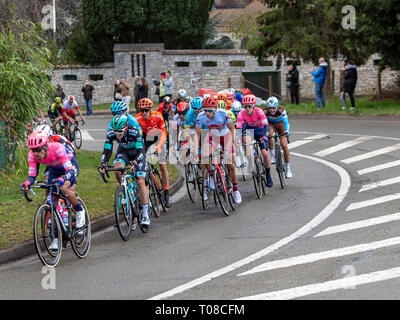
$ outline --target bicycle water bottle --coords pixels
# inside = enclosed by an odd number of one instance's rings
[[[59,212],[65,226],[68,226],[69,221],[68,220],[68,210],[65,205],[65,203],[63,199],[59,199],[58,206],[57,204],[56,210]]]

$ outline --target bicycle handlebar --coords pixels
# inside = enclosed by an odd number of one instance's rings
[[[31,189],[39,189],[37,188],[45,189],[49,189],[54,186],[58,186],[57,187],[59,191],[59,187],[57,183],[45,183],[45,181],[37,181],[32,185],[27,188],[29,189],[23,189],[23,193],[25,198],[28,202],[32,202],[33,200],[29,197],[28,192]],[[39,184],[35,186],[34,184]]]
[[[108,179],[110,179],[108,172],[120,172],[123,174],[129,170],[132,170],[134,173],[136,169],[128,167],[120,168],[114,168],[114,166],[108,165],[106,166],[99,166],[98,169],[102,168],[103,169],[105,170],[105,173],[100,173],[100,175],[105,183],[108,183]],[[131,166],[134,162],[135,161],[132,161],[128,164]],[[105,177],[106,175],[107,177],[107,178]]]

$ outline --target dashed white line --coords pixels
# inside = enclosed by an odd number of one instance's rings
[[[374,218],[357,221],[350,223],[338,225],[326,228],[326,229],[314,236],[315,237],[325,236],[328,235],[358,229],[376,225],[394,221],[399,220],[400,220],[400,212],[392,214],[391,214]]]
[[[235,300],[283,300],[292,299],[315,294],[341,289],[351,288],[360,285],[393,279],[400,277],[400,267],[373,272],[356,276],[348,277],[341,279],[333,280],[321,283],[313,284],[277,291],[239,298]]]
[[[400,166],[400,160],[395,160],[397,161],[394,161],[378,165],[370,167],[363,169],[357,171],[358,174],[361,175],[365,174],[382,170],[389,168],[395,167],[396,166]]]
[[[400,143],[391,146],[383,148],[374,151],[368,152],[357,156],[351,157],[340,161],[346,164],[350,164],[356,162],[374,157],[391,152],[400,149]]]
[[[361,252],[373,250],[389,246],[398,245],[400,244],[400,237],[395,237],[389,239],[362,244],[346,247],[315,253],[269,262],[260,265],[250,270],[240,274],[238,276],[253,274],[272,270],[277,269],[290,267],[302,264],[305,264],[327,259],[349,255]]]
[[[349,211],[358,209],[383,203],[400,199],[400,193],[396,193],[396,194],[389,195],[376,198],[368,200],[350,204],[346,209],[346,211]]]
[[[318,152],[314,153],[315,156],[324,157],[331,154],[345,149],[369,140],[372,138],[364,137],[360,137],[346,142],[344,142],[339,144],[323,150]]]
[[[386,186],[398,183],[400,183],[400,176],[398,177],[392,178],[376,182],[362,186],[362,188],[358,191],[361,192],[362,192],[374,189],[380,187]]]

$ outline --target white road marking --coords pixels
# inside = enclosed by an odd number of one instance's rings
[[[368,200],[350,204],[346,209],[346,211],[349,211],[358,209],[374,205],[395,200],[400,199],[400,193],[396,193],[396,194],[389,195],[376,198]]]
[[[299,146],[312,142],[312,141],[321,139],[327,136],[326,134],[316,134],[316,135],[304,138],[300,140],[295,141],[288,144],[288,146],[290,150]]]
[[[250,296],[237,299],[235,300],[284,300],[296,298],[341,289],[351,288],[360,285],[393,279],[400,277],[400,267],[398,267],[369,273],[330,281],[308,285],[272,292]]]
[[[339,189],[337,194],[334,198],[321,212],[305,225],[294,233],[287,237],[247,257],[208,274],[160,294],[148,299],[151,300],[158,300],[167,298],[183,292],[197,286],[237,269],[269,254],[304,235],[316,227],[331,215],[343,201],[349,191],[351,184],[351,180],[349,175],[345,169],[335,164],[325,160],[310,156],[300,154],[292,152],[292,155],[301,157],[324,164],[334,170],[339,174],[341,181]]]
[[[383,148],[373,151],[369,152],[356,156],[342,160],[340,161],[347,164],[350,164],[356,162],[374,157],[391,152],[400,149],[400,143],[391,146]]]
[[[359,137],[359,138],[338,144],[329,148],[323,150],[315,153],[313,155],[315,156],[324,157],[331,154],[345,149],[361,143],[367,141],[371,139],[372,138],[364,137]]]
[[[95,140],[88,132],[87,130],[81,130],[82,134],[82,140]]]
[[[366,251],[375,250],[384,247],[396,245],[400,245],[400,237],[395,237],[389,239],[362,244],[346,247],[315,253],[269,262],[260,265],[250,270],[240,274],[237,276],[241,276],[278,269],[290,267],[298,265],[305,264],[337,257],[340,257]]]
[[[362,187],[359,191],[359,192],[363,192],[365,191],[374,189],[379,187],[386,186],[398,183],[400,183],[400,176],[398,177],[392,178],[380,181],[362,186]]]
[[[358,174],[361,175],[382,170],[389,168],[395,167],[396,166],[400,166],[400,160],[395,160],[397,161],[394,161],[378,165],[370,167],[360,170],[357,171]]]
[[[359,221],[354,222],[335,226],[329,227],[324,230],[313,237],[317,237],[324,236],[337,233],[344,232],[361,228],[363,228],[379,224],[381,224],[398,220],[400,220],[400,212],[392,214],[378,217]]]

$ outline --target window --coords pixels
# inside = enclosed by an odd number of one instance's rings
[[[189,67],[190,63],[186,61],[176,61],[175,64],[176,67]]]
[[[63,75],[63,80],[68,81],[76,81],[77,79],[77,75]]]
[[[202,64],[203,67],[215,67],[217,66],[217,62],[215,61],[203,61]]]
[[[94,81],[98,81],[103,80],[103,75],[99,74],[90,74],[89,77],[90,80]]]
[[[237,60],[233,61],[230,61],[229,63],[231,67],[245,67],[245,61]]]
[[[291,65],[293,62],[297,65],[295,66],[299,66],[301,65],[301,61],[299,60],[287,60],[286,63],[287,66]]]

